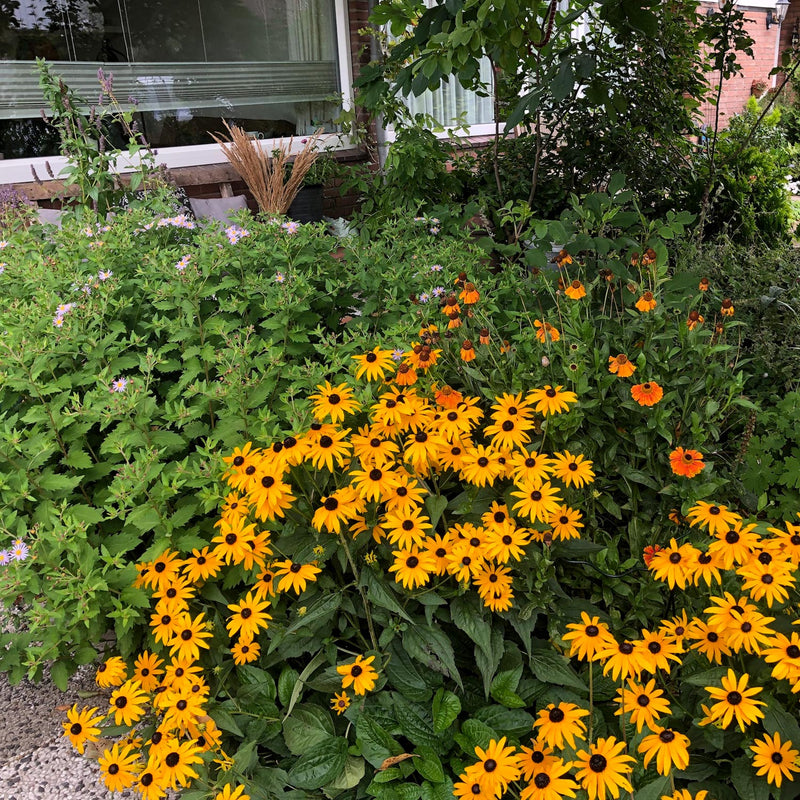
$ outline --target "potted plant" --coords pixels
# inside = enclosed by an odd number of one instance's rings
[[[329,151],[319,155],[304,176],[301,188],[289,209],[289,216],[300,222],[316,222],[323,219],[323,196],[324,186],[332,179],[338,176],[340,171],[339,164]]]

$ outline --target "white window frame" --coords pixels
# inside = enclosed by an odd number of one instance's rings
[[[195,145],[155,148],[156,163],[171,169],[224,164],[228,161],[218,143],[203,145]],[[350,50],[350,28],[347,10],[347,0],[334,0],[334,13],[343,111],[351,110],[353,103],[353,74]],[[35,182],[31,169],[33,167],[41,180],[49,180],[46,170],[47,162],[56,176],[68,165],[68,159],[62,156],[51,156],[0,160],[0,185],[11,184],[30,184]],[[332,133],[322,135],[319,140],[320,149],[346,149],[355,146],[350,135]],[[124,153],[116,162],[115,170],[119,175],[138,171],[138,166]],[[302,136],[295,135],[289,152],[294,155],[303,149]],[[262,149],[269,151],[275,148],[280,139],[259,140]]]

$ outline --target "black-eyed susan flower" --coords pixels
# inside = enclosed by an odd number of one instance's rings
[[[770,552],[762,550],[735,572],[744,580],[741,588],[751,596],[755,601],[766,600],[768,608],[772,608],[773,603],[785,603],[789,598],[789,589],[793,587],[797,580],[794,575],[795,566],[791,561],[781,558],[774,558]]]
[[[757,607],[749,601],[747,597],[741,597],[737,598],[728,592],[724,592],[722,597],[714,596],[709,597],[712,604],[704,610],[708,617],[709,625],[718,631],[725,632],[731,627],[737,624],[738,615],[751,611],[756,611]]]
[[[421,550],[411,545],[411,548],[392,551],[394,562],[389,568],[389,572],[396,572],[395,581],[402,584],[406,589],[412,589],[427,584],[436,568],[435,561],[426,550]]]
[[[637,368],[635,364],[629,360],[626,354],[621,353],[616,356],[609,356],[608,361],[608,371],[616,375],[621,378],[625,378],[630,376],[635,372]]]
[[[638,677],[645,668],[641,652],[632,642],[626,640],[619,643],[615,642],[599,653],[599,659],[603,665],[603,675],[611,674],[614,681]]]
[[[106,750],[98,760],[101,772],[101,777],[107,789],[114,792],[120,792],[132,786],[141,767],[140,754],[133,746],[118,743]]]
[[[483,600],[489,595],[500,590],[510,589],[512,585],[513,580],[509,569],[505,567],[488,563],[483,564],[475,574],[473,580],[479,595]]]
[[[694,478],[705,468],[705,464],[703,454],[696,450],[692,449],[685,449],[679,446],[672,451],[669,456],[670,464],[672,470],[674,474],[689,478]]]
[[[635,759],[623,753],[627,746],[624,741],[618,742],[614,736],[598,739],[596,743],[591,743],[588,750],[579,750],[572,765],[578,768],[576,778],[587,793],[589,800],[604,800],[608,791],[615,798],[619,796],[621,790],[629,792],[633,791],[629,778]]]
[[[680,663],[681,659],[679,654],[684,651],[681,644],[666,636],[664,632],[659,630],[651,631],[642,628],[642,639],[636,643],[647,671],[655,673],[656,669],[660,669],[667,673],[671,671],[672,661]]]
[[[566,450],[561,453],[555,453],[552,462],[552,474],[567,486],[574,486],[581,489],[587,484],[592,483],[596,477],[593,468],[593,463],[580,454],[574,454]]]
[[[330,472],[334,472],[334,462],[339,469],[344,465],[345,459],[349,456],[351,445],[346,436],[351,431],[347,429],[331,429],[324,433],[311,443],[306,458],[310,461],[314,468],[318,470],[324,467]]]
[[[104,716],[96,716],[99,708],[83,708],[79,711],[75,703],[72,708],[67,711],[67,720],[63,723],[64,734],[78,753],[83,754],[86,743],[98,741],[101,730],[99,723],[103,721]]]
[[[654,381],[650,381],[631,386],[631,398],[641,406],[652,406],[658,403],[663,397],[663,390],[661,386]]]
[[[447,557],[448,565],[448,572],[460,582],[469,582],[481,570],[484,560],[479,549],[472,546],[467,540],[459,539],[454,542]]]
[[[252,481],[252,477],[261,461],[261,449],[252,449],[252,443],[248,442],[242,448],[236,447],[231,455],[222,459],[229,467],[224,476],[231,488],[238,491],[247,491]]]
[[[486,556],[499,562],[505,564],[512,559],[519,561],[524,554],[524,549],[530,540],[530,533],[527,528],[518,527],[511,518],[502,523],[490,526],[487,530],[484,545],[484,549]]]
[[[155,654],[145,650],[135,659],[133,676],[133,679],[138,680],[144,692],[152,692],[159,684],[159,677],[164,671],[161,667],[164,661]]]
[[[162,751],[162,757],[159,761],[159,767],[162,772],[165,785],[176,790],[178,786],[187,787],[191,779],[198,778],[198,773],[193,769],[194,765],[202,763],[201,750],[195,741],[191,740],[181,742],[175,738],[169,738]]]
[[[330,701],[331,709],[336,712],[337,715],[341,715],[349,708],[351,701],[349,695],[343,691],[344,692],[334,694]]]
[[[353,455],[359,459],[364,467],[375,465],[381,467],[391,464],[399,451],[399,447],[391,440],[379,435],[374,427],[366,426],[359,428],[358,434],[353,434],[350,441],[353,446]]]
[[[781,633],[775,634],[770,647],[762,650],[762,656],[767,663],[775,664],[772,670],[772,676],[778,679],[786,679],[794,683],[800,680],[800,635],[793,631],[789,637]]]
[[[173,580],[157,589],[153,593],[153,597],[157,600],[161,600],[165,601],[165,605],[178,611],[183,611],[188,609],[188,601],[194,596],[196,589],[190,580],[186,576],[176,575]]]
[[[719,532],[725,533],[737,522],[741,521],[741,516],[735,512],[729,510],[726,505],[699,501],[690,508],[687,514],[687,519],[692,527],[707,528],[710,535],[714,536]]]
[[[721,583],[721,571],[723,568],[719,554],[704,552],[699,552],[694,561],[690,566],[690,571],[694,585],[698,585],[702,579],[706,584],[709,588],[713,582]]]
[[[506,737],[497,740],[491,739],[486,749],[475,747],[475,752],[478,762],[466,768],[466,773],[468,777],[476,780],[485,786],[504,791],[510,783],[518,779],[520,775],[519,762],[519,757],[514,746],[507,746]]]
[[[491,424],[485,427],[484,434],[492,438],[492,446],[498,449],[513,450],[523,448],[531,439],[527,432],[534,427],[533,422],[520,417],[507,417],[503,419],[497,419]]]
[[[165,674],[161,684],[167,689],[175,691],[180,691],[193,685],[201,676],[201,667],[190,659],[184,658],[177,658],[165,665]]]
[[[734,619],[726,629],[726,642],[733,652],[737,653],[742,650],[752,654],[760,654],[762,647],[771,644],[775,632],[768,623],[775,621],[773,617],[766,617],[756,610],[748,610],[740,614],[733,612]]]
[[[669,775],[673,768],[681,771],[689,765],[689,753],[688,749],[690,741],[687,736],[670,728],[659,728],[653,733],[645,737],[639,745],[638,752],[644,754],[643,765],[646,769],[650,762],[655,758],[657,772],[662,775]]]
[[[201,549],[196,548],[192,551],[192,555],[186,558],[182,569],[183,573],[187,579],[193,583],[207,580],[217,575],[222,566],[222,560],[219,555],[206,546]]]
[[[581,719],[589,715],[589,711],[581,708],[575,704],[566,702],[555,704],[551,703],[539,712],[534,723],[534,729],[538,728],[537,738],[554,749],[562,749],[568,744],[572,749],[576,747],[575,738],[585,740],[586,725]]]
[[[570,631],[561,637],[570,644],[570,656],[577,656],[580,660],[598,661],[601,653],[614,645],[615,641],[606,624],[601,622],[597,616],[591,617],[585,612],[581,612],[581,623],[571,623],[566,626]]]
[[[261,653],[261,648],[259,643],[254,641],[239,640],[231,649],[232,656],[235,664],[239,666],[257,661]]]
[[[307,563],[295,562],[289,559],[273,563],[275,571],[275,576],[280,578],[277,585],[277,592],[286,592],[290,589],[299,595],[306,589],[307,583],[316,581],[321,569],[313,564]]]
[[[641,732],[644,727],[654,731],[658,728],[658,721],[660,717],[671,713],[669,703],[665,698],[662,690],[656,688],[655,680],[651,679],[645,684],[640,684],[630,679],[625,686],[618,689],[615,701],[618,707],[614,714],[617,716],[630,713],[630,722],[636,726],[637,732]]]
[[[467,448],[462,459],[461,475],[464,480],[475,486],[491,486],[501,474],[503,468],[499,460],[500,453],[492,446],[477,445]]]
[[[777,731],[774,735],[765,734],[762,739],[756,739],[750,747],[754,754],[752,764],[757,771],[757,775],[766,777],[768,783],[780,787],[784,777],[790,781],[794,780],[793,773],[800,772],[800,766],[798,762],[800,752],[792,747],[792,743],[789,739],[782,743],[780,735]]]
[[[160,800],[166,796],[166,787],[162,782],[161,776],[154,765],[147,764],[137,775],[131,787],[141,800]]]
[[[729,669],[726,676],[721,679],[721,687],[708,686],[704,688],[712,698],[717,701],[709,708],[708,720],[714,722],[718,720],[723,728],[727,728],[734,719],[743,732],[747,725],[764,717],[764,713],[759,706],[767,705],[762,701],[753,698],[762,691],[762,687],[748,687],[749,675],[745,672],[738,678],[732,669]]]
[[[114,714],[115,725],[122,725],[131,726],[145,715],[145,708],[148,698],[146,693],[142,691],[141,685],[138,680],[131,679],[119,686],[111,695],[109,702],[110,709],[108,714]]]
[[[391,543],[403,549],[421,545],[431,527],[430,518],[422,513],[422,509],[418,507],[413,507],[406,512],[392,511],[387,514],[383,523],[387,533],[387,537]]]
[[[680,614],[668,620],[663,620],[659,629],[668,639],[676,641],[682,647],[685,640],[688,636],[690,624],[685,608]]]
[[[244,520],[239,519],[228,522],[220,521],[218,535],[212,539],[212,543],[216,543],[213,553],[227,564],[240,564],[249,554],[255,531],[255,523],[246,524]]]
[[[485,606],[495,613],[507,611],[512,607],[513,603],[514,595],[510,586],[504,586],[492,590],[486,593],[482,598]]]
[[[546,770],[549,766],[559,760],[551,747],[536,739],[532,739],[530,743],[530,747],[522,746],[520,749],[519,760],[519,764],[523,779],[527,781],[531,780],[533,774],[542,769]]]
[[[454,784],[453,795],[460,800],[497,800],[498,796],[497,790],[489,786],[485,786],[476,778],[471,778],[465,772],[459,776],[459,780]]]
[[[116,655],[108,659],[97,668],[95,680],[98,685],[103,688],[118,686],[122,685],[125,681],[127,677],[127,666],[124,660]]]
[[[547,480],[552,473],[553,460],[542,453],[532,453],[524,451],[512,453],[511,461],[512,477],[516,483],[536,486]]]
[[[648,566],[656,579],[667,582],[670,588],[684,589],[691,579],[694,561],[700,552],[689,543],[678,545],[676,538],[672,538],[668,547],[662,549],[654,554]]]
[[[701,653],[712,663],[721,664],[723,656],[730,655],[731,650],[726,641],[725,635],[712,626],[701,620],[695,618],[690,625],[688,636],[692,643],[689,647]]]
[[[211,638],[212,634],[207,628],[207,623],[203,622],[204,612],[193,618],[187,612],[180,617],[175,630],[175,635],[170,644],[170,654],[179,658],[193,661],[199,658],[200,648],[208,649],[209,645],[206,639]]]
[[[355,378],[358,379],[365,375],[367,381],[371,381],[382,380],[388,371],[393,371],[394,365],[392,354],[392,350],[382,350],[378,345],[373,350],[365,354],[353,356],[353,360],[357,361],[358,367]]]
[[[184,733],[191,725],[196,724],[201,717],[205,716],[204,705],[206,698],[205,694],[199,692],[194,693],[191,688],[178,692],[167,692],[165,700],[161,706],[164,713],[163,722],[164,727],[173,730],[179,730]]]
[[[240,784],[234,787],[233,784],[227,784],[222,791],[215,795],[214,800],[250,800],[250,796],[245,793],[245,787]]]
[[[558,510],[562,500],[557,488],[552,486],[550,482],[546,481],[540,485],[523,484],[518,486],[517,491],[511,492],[512,496],[520,498],[513,506],[514,510],[534,521],[545,522],[548,517]]]
[[[720,530],[713,534],[714,540],[709,547],[708,552],[718,554],[724,569],[730,569],[736,564],[743,564],[749,561],[752,553],[760,546],[761,537],[757,532],[755,524],[743,525],[739,520],[735,520],[727,531]]]
[[[561,800],[568,797],[572,798],[576,796],[575,792],[577,785],[572,778],[568,776],[571,766],[570,762],[566,764],[559,758],[555,758],[545,766],[541,766],[532,772],[529,784],[520,791],[520,800]]]
[[[268,621],[273,618],[266,611],[271,601],[257,599],[251,591],[237,603],[229,604],[228,609],[233,612],[226,626],[229,636],[232,637],[238,634],[242,640],[251,640],[258,634],[260,630],[268,628]]]
[[[546,417],[550,415],[565,412],[569,410],[569,403],[577,403],[577,396],[574,392],[567,390],[563,390],[563,387],[559,385],[554,387],[550,385],[546,385],[542,388],[533,390],[529,393],[527,398],[534,406],[534,410]]]
[[[309,399],[312,401],[312,410],[315,418],[319,420],[330,418],[331,422],[336,423],[343,421],[346,414],[351,414],[360,409],[360,404],[353,396],[353,390],[344,383],[333,386],[326,380],[324,384],[320,384],[316,387],[318,391],[310,395]]]
[[[429,463],[435,461],[437,452],[440,446],[441,442],[440,438],[435,433],[424,430],[419,430],[407,438],[403,454],[404,460],[410,463],[418,471],[425,468]]]
[[[240,517],[246,516],[249,511],[249,503],[246,497],[242,497],[237,492],[232,492],[227,495],[221,509],[221,517],[226,518],[239,516]],[[186,565],[184,563],[184,573]]]
[[[580,538],[580,533],[579,529],[584,527],[584,524],[580,521],[582,517],[581,512],[566,505],[561,505],[550,515],[546,521],[551,527],[554,540],[567,540],[575,538]]]
[[[342,676],[342,689],[346,689],[351,686],[357,695],[363,695],[374,688],[378,678],[378,673],[372,665],[376,656],[370,656],[365,659],[361,655],[357,655],[354,662],[337,666],[337,673]]]

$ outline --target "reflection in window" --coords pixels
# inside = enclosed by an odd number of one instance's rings
[[[337,109],[330,97],[340,91],[333,0],[0,0],[0,154],[6,158],[54,154],[58,139],[39,118],[43,102],[32,60],[40,56],[53,62],[55,71],[90,104],[98,96],[97,69],[101,66],[114,76],[114,93],[121,102],[136,98],[140,125],[148,141],[158,147],[212,142],[207,132],[220,130],[220,116],[233,121],[262,139],[308,133],[321,127],[330,130]]]

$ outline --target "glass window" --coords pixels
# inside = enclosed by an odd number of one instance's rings
[[[157,147],[212,143],[208,132],[221,130],[221,116],[238,124],[262,139],[309,133],[321,127],[330,132],[339,104],[331,99],[340,91],[334,0],[16,0],[0,3],[0,157],[11,158],[55,154],[58,137],[39,117],[43,102],[33,61],[38,56],[51,60],[55,71],[89,104],[99,95],[98,67],[113,74],[114,93],[122,104],[136,99],[140,126],[150,144]]]

